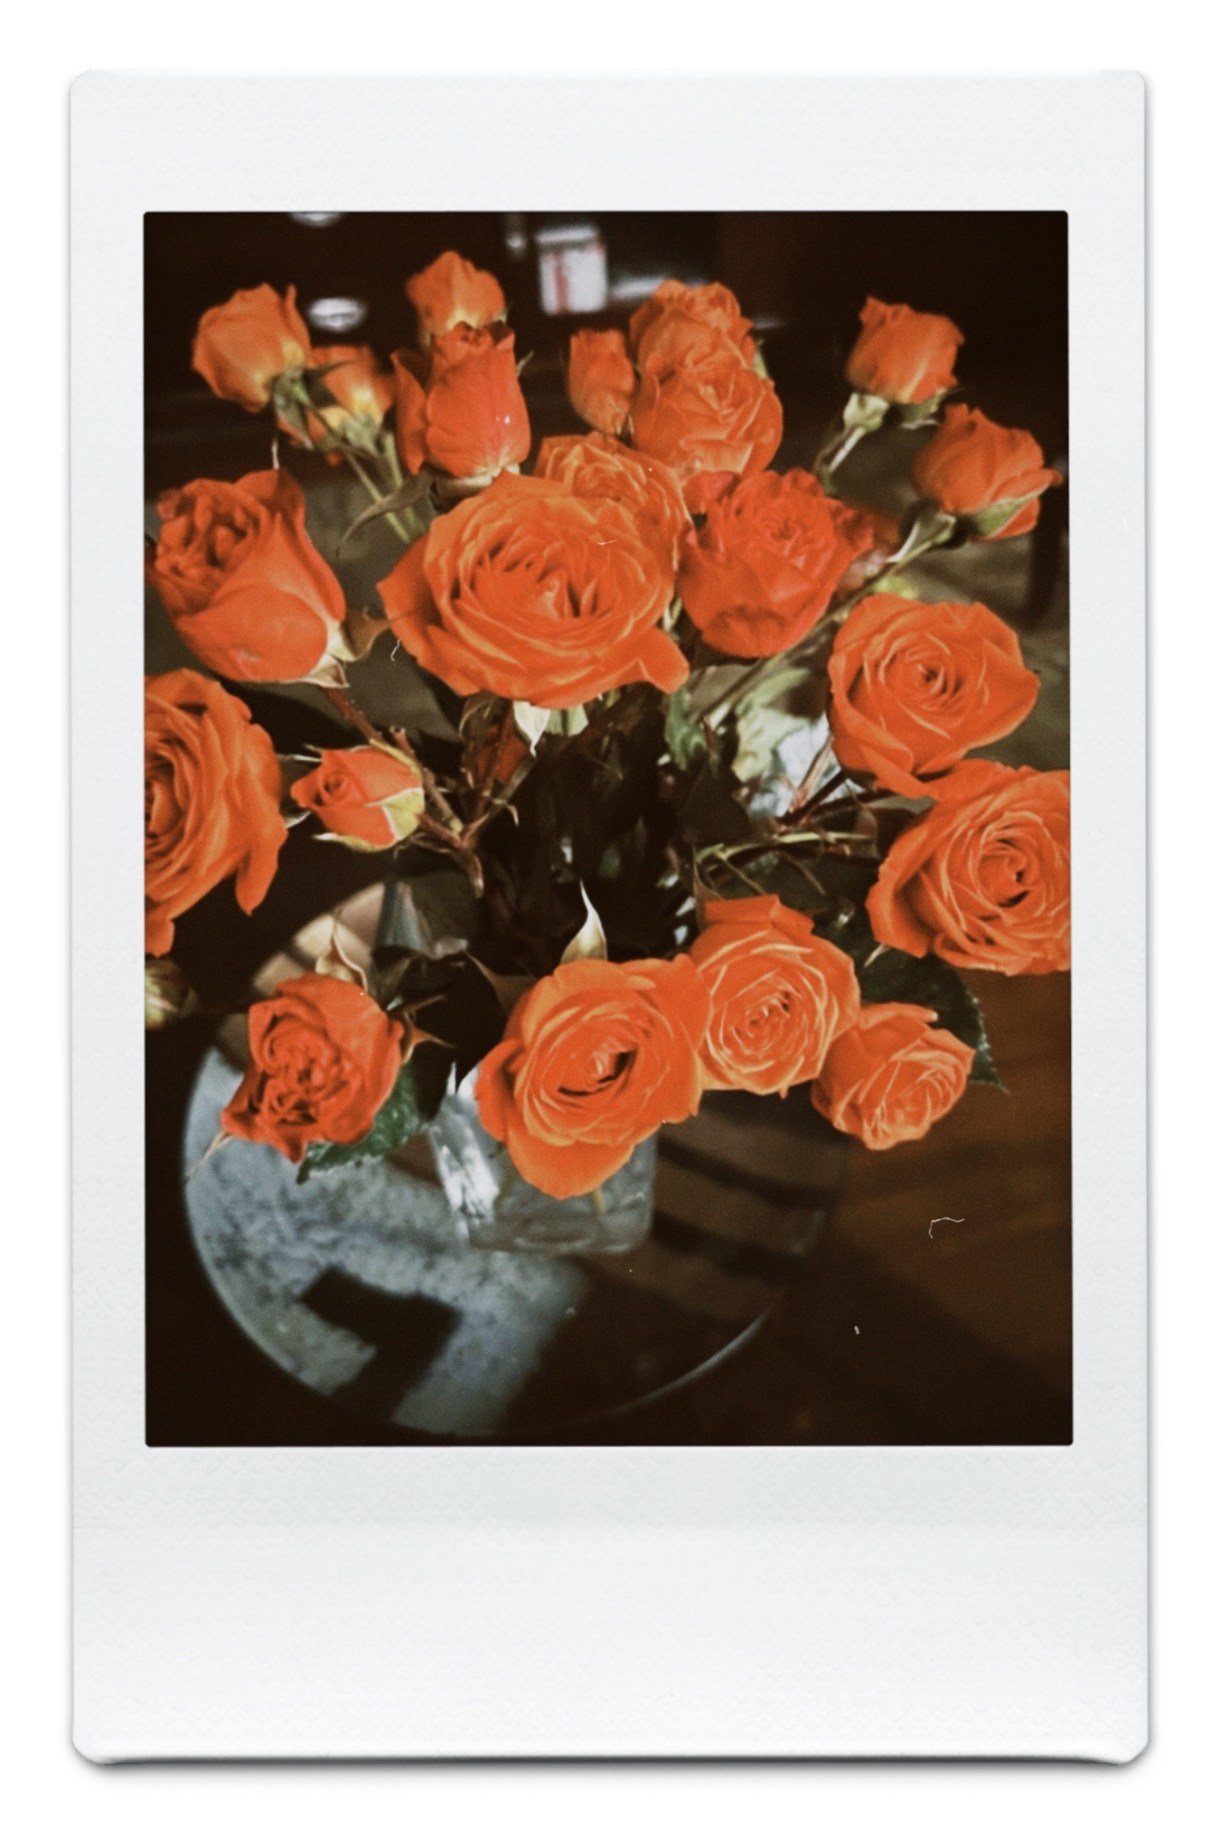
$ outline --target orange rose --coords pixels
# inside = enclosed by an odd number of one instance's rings
[[[990,968],[1008,976],[1042,974],[1068,968],[1070,950],[1069,851],[1069,773],[1006,768],[986,761],[962,764],[940,802],[905,831],[890,849],[867,901],[868,917],[877,940],[919,957],[931,952],[961,968]]]
[[[148,574],[178,635],[199,659],[217,672],[235,680],[288,683],[324,673],[347,653],[343,630],[345,607],[342,587],[305,532],[305,497],[298,483],[284,470],[251,473],[233,484],[203,479],[163,493],[157,506],[163,524]]]
[[[677,478],[668,467],[610,437],[595,432],[588,435],[548,438],[540,445],[534,474],[554,480],[582,498],[618,502],[631,516],[639,534],[658,546],[672,571],[676,571],[681,542],[692,527]]]
[[[914,484],[921,495],[945,512],[971,521],[978,538],[1007,538],[1028,532],[1038,522],[1039,497],[1047,488],[1063,481],[1057,472],[1044,466],[1042,449],[1030,432],[1000,427],[979,411],[955,402],[946,409],[941,425],[918,455],[911,470]]]
[[[636,371],[628,354],[623,334],[617,330],[600,331],[587,329],[576,332],[570,340],[566,383],[569,400],[577,413],[585,422],[603,433],[614,434],[621,432],[629,415],[636,388]]]
[[[328,833],[354,849],[368,851],[389,849],[414,833],[425,806],[421,775],[404,755],[380,746],[364,745],[347,749],[322,751],[317,768],[291,785],[291,799],[299,806],[316,815]]]
[[[803,638],[828,606],[836,587],[854,561],[874,544],[874,529],[859,513],[826,496],[815,477],[796,468],[783,476],[771,471],[734,482],[722,499],[709,505],[705,525],[683,547],[679,582],[684,608],[709,643],[723,653],[747,659],[778,654]]]
[[[505,316],[506,301],[499,283],[491,273],[480,270],[455,252],[447,251],[406,282],[405,291],[417,314],[420,347],[426,349],[431,340],[462,324],[478,330]]]
[[[425,538],[413,543],[380,588],[391,627],[409,654],[460,694],[482,691],[552,709],[575,707],[621,684],[647,680],[669,693],[684,681],[689,670],[676,644],[657,626],[670,601],[672,573],[655,546],[639,536],[628,507],[613,501],[583,499],[553,480],[505,475],[434,522]]]
[[[879,1150],[922,1138],[959,1100],[968,1082],[974,1051],[949,1031],[934,1024],[936,1012],[911,1004],[887,1003],[863,1007],[858,1024],[844,1033],[831,1045],[820,1075],[811,1089],[812,1104],[837,1129],[860,1139],[869,1149]]]
[[[757,352],[750,321],[743,315],[735,295],[726,287],[717,283],[692,288],[674,280],[666,280],[632,316],[628,327],[631,349],[641,367],[650,357],[688,350],[694,342],[727,338],[747,365],[753,362]]]
[[[1039,690],[1038,677],[1023,665],[1018,637],[984,604],[926,603],[884,593],[864,599],[852,612],[836,637],[827,672],[831,691],[829,722],[838,760],[849,773],[871,775],[884,786],[911,798],[939,794],[938,781],[972,748],[991,743],[1015,729],[1031,711]]]
[[[225,303],[205,312],[199,322],[192,351],[192,365],[217,395],[255,413],[268,405],[275,380],[284,373],[305,368],[309,360],[309,332],[296,307],[296,287],[289,286],[283,298],[268,284],[237,292]]]
[[[701,1090],[698,1052],[708,1020],[708,993],[688,956],[669,961],[645,960],[622,964],[588,958],[561,965],[522,996],[511,1013],[503,1041],[490,1051],[479,1068],[476,1093],[481,1120],[492,1136],[505,1143],[514,1166],[525,1179],[546,1194],[561,1199],[590,1192],[623,1166],[636,1146],[664,1123],[677,1122],[696,1112]]]
[[[632,438],[636,447],[670,466],[682,482],[688,509],[700,513],[727,488],[734,476],[749,475],[765,469],[779,446],[783,431],[782,410],[773,384],[750,367],[731,338],[682,324],[661,338],[661,322],[654,343],[642,359],[639,386],[631,417]]]
[[[264,899],[288,831],[280,814],[281,770],[268,734],[252,722],[249,710],[218,683],[186,668],[145,679],[145,950],[152,955],[165,955],[173,944],[175,921],[225,878],[234,875],[238,905],[248,914]]]
[[[916,311],[905,305],[889,305],[869,297],[860,314],[862,330],[848,358],[845,377],[852,388],[900,404],[925,403],[955,387],[954,362],[964,337],[948,317]]]
[[[814,936],[811,918],[783,905],[774,894],[708,903],[702,912],[706,923],[689,952],[711,996],[711,1016],[701,1055],[705,1088],[739,1088],[758,1094],[786,1093],[791,1086],[817,1076],[834,1037],[859,1020],[860,1000],[853,964],[845,952]]]
[[[301,1162],[311,1141],[351,1144],[365,1136],[393,1089],[403,1060],[404,1032],[400,1021],[387,1015],[360,986],[348,980],[308,973],[280,984],[273,994],[253,1006],[248,1017],[250,1060],[243,1081],[219,1117],[224,1133],[272,1146],[294,1163]]]
[[[311,443],[320,448],[333,439],[364,447],[371,446],[395,398],[392,378],[381,368],[373,351],[368,346],[333,346],[311,349],[308,366],[312,370],[325,370],[323,385],[334,398],[334,404],[321,406],[314,410],[304,410],[304,430]],[[298,428],[282,416],[279,425],[292,438],[300,443]],[[332,450],[326,454],[331,463],[341,463],[341,454]]]
[[[528,414],[518,378],[513,333],[500,325],[474,330],[462,324],[432,339],[429,361],[409,351],[397,351],[392,358],[396,384],[396,441],[402,461],[413,475],[429,464],[457,478],[489,477],[527,457],[531,441]]]

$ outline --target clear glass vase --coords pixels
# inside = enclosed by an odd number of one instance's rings
[[[427,1131],[437,1172],[462,1237],[471,1245],[488,1249],[562,1254],[580,1252],[625,1252],[643,1242],[652,1220],[657,1141],[655,1135],[641,1143],[623,1167],[590,1194],[563,1199],[547,1196],[525,1181],[515,1169],[504,1145],[491,1137],[480,1122],[473,1092],[475,1077],[473,1073],[455,1090],[450,1091]]]

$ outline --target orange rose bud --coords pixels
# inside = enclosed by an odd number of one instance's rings
[[[345,608],[342,587],[305,532],[305,499],[299,484],[283,469],[248,474],[235,484],[203,480],[164,493],[157,504],[163,527],[147,572],[178,635],[205,665],[234,680],[287,683],[323,673],[347,651],[342,631]]]
[[[770,471],[732,483],[723,497],[709,506],[705,525],[683,547],[678,584],[686,611],[710,645],[723,653],[747,659],[778,654],[803,638],[825,611],[836,588],[853,562],[875,542],[874,527],[858,513],[826,495],[814,476],[796,468],[783,476]]]
[[[527,457],[531,443],[528,413],[518,379],[513,333],[500,325],[475,330],[460,324],[433,339],[429,361],[410,351],[398,351],[392,356],[396,391],[396,441],[403,464],[415,475],[427,464],[460,479],[489,477]]]
[[[1068,772],[1007,768],[990,762],[967,762],[951,775],[938,804],[904,831],[888,852],[866,904],[870,923],[878,941],[919,957],[931,952],[959,968],[991,968],[1008,976],[1044,974],[1070,966],[1070,833]]]
[[[748,365],[736,344],[727,336],[681,322],[661,337],[661,326],[641,362],[640,382],[630,418],[634,446],[673,468],[682,483],[687,507],[694,513],[704,512],[735,478],[764,470],[780,445],[783,423],[781,406],[773,384]]]
[[[869,297],[860,314],[862,330],[847,360],[846,379],[853,388],[897,404],[918,404],[931,401],[955,387],[954,361],[964,337],[948,317],[918,312],[905,305],[890,305]]]
[[[814,935],[812,920],[770,895],[707,903],[702,911],[706,923],[689,952],[711,996],[711,1017],[701,1053],[704,1087],[740,1089],[763,1095],[787,1092],[791,1086],[817,1076],[833,1039],[860,1019],[860,998],[852,961],[844,952]]]
[[[419,772],[404,755],[375,744],[322,752],[317,767],[292,785],[290,792],[293,802],[317,816],[328,834],[356,850],[371,851],[389,849],[414,833],[424,808],[424,790]]]
[[[848,773],[871,775],[883,786],[910,797],[937,796],[942,778],[959,763],[969,749],[994,742],[1016,728],[1031,711],[1039,690],[1038,676],[1023,665],[1019,641],[1013,631],[983,604],[929,603],[881,592],[860,602],[837,635],[828,666],[830,728],[838,761]]]
[[[691,522],[676,475],[666,466],[615,439],[595,432],[587,435],[544,439],[539,449],[534,474],[560,483],[574,494],[592,501],[607,500],[620,504],[631,515],[638,533],[657,546],[675,572],[683,538],[691,531]]]
[[[688,351],[694,343],[723,339],[732,344],[746,365],[753,363],[757,352],[751,322],[742,314],[738,301],[729,288],[717,283],[692,288],[674,280],[667,280],[631,316],[628,342],[639,364],[652,357]]]
[[[581,419],[603,433],[615,435],[621,432],[629,416],[636,387],[636,373],[621,332],[613,329],[601,331],[587,329],[576,332],[570,340],[566,383],[569,400]]]
[[[643,960],[621,965],[594,958],[564,963],[524,994],[510,1014],[504,1038],[480,1064],[475,1093],[481,1119],[490,1134],[505,1144],[515,1168],[531,1185],[558,1199],[589,1193],[622,1167],[636,1146],[665,1123],[679,1122],[697,1111],[701,1090],[699,1052],[709,1015],[708,991],[688,956],[669,961]]]
[[[371,446],[395,398],[392,377],[381,368],[373,351],[368,346],[330,346],[311,349],[308,366],[312,370],[326,370],[321,380],[335,402],[305,412],[305,428],[313,444],[319,446],[335,438],[351,444]],[[295,428],[281,419],[281,426],[291,436],[296,437]],[[341,462],[341,453],[329,453],[332,462]]]
[[[419,663],[461,695],[480,691],[550,709],[575,708],[611,688],[647,680],[669,693],[689,674],[679,647],[658,625],[670,601],[674,573],[654,543],[641,535],[627,503],[579,497],[555,480],[506,474],[432,523],[427,535],[409,548],[379,588],[394,635]]]
[[[935,1011],[899,1002],[865,1006],[858,1023],[833,1041],[820,1074],[811,1089],[812,1105],[838,1129],[859,1139],[867,1148],[879,1150],[922,1138],[960,1099],[968,1082],[975,1052],[948,1030],[935,1025]]]
[[[145,951],[157,957],[167,954],[173,943],[175,921],[225,878],[235,875],[237,904],[248,914],[264,899],[288,831],[280,814],[281,770],[268,734],[252,722],[248,708],[216,682],[186,668],[145,679]]]
[[[447,251],[405,283],[406,296],[417,313],[419,347],[426,349],[434,338],[444,334],[460,324],[479,329],[503,318],[506,311],[506,301],[499,283],[491,273],[480,270],[455,252]]]
[[[394,1087],[403,1059],[405,1032],[358,984],[343,978],[308,973],[280,984],[274,993],[251,1008],[248,1019],[250,1062],[240,1086],[220,1115],[221,1129],[230,1135],[270,1145],[296,1164],[302,1161],[311,1142],[353,1143],[365,1136]]]
[[[945,512],[970,521],[978,538],[1006,538],[1028,532],[1037,522],[1042,492],[1063,480],[1057,472],[1044,466],[1042,448],[1029,432],[998,426],[979,411],[955,402],[946,409],[941,425],[919,453],[912,468],[912,479],[919,494]]]
[[[267,283],[251,289],[237,292],[225,303],[206,311],[199,321],[192,352],[192,365],[217,395],[255,413],[268,405],[275,380],[282,374],[304,368],[309,363],[309,332],[296,307],[296,287],[289,286],[283,298]]]

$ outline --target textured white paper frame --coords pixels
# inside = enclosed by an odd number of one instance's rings
[[[905,79],[225,77],[89,74],[72,91],[72,446],[75,1477],[75,1744],[88,1757],[625,1755],[1062,1756],[1127,1761],[1146,1744],[1143,324],[1143,84],[1137,76]],[[144,1444],[140,762],[142,446],[142,215],[153,210],[631,209],[1062,210],[1069,211],[1072,539],[1074,1444],[1065,1448],[149,1448]]]

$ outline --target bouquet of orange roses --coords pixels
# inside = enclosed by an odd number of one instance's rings
[[[599,1191],[658,1129],[691,1116],[708,1090],[803,1096],[834,1126],[877,1150],[921,1138],[973,1082],[999,1080],[963,969],[1045,974],[1068,966],[1068,775],[970,758],[1020,726],[1040,689],[1012,630],[982,602],[922,602],[902,574],[923,553],[1027,533],[1055,476],[1034,439],[953,398],[960,331],[946,318],[868,299],[848,362],[844,413],[805,468],[774,469],[784,414],[753,327],[725,286],[663,283],[621,330],[579,329],[567,352],[567,395],[583,429],[534,445],[521,364],[498,281],[450,252],[407,283],[418,336],[384,368],[367,347],[313,347],[292,289],[243,291],[199,321],[193,365],[219,396],[274,421],[277,440],[352,470],[371,500],[346,537],[379,520],[402,542],[373,611],[349,609],[334,569],[310,539],[301,484],[279,465],[231,481],[195,480],[163,495],[147,575],[176,631],[199,664],[146,680],[146,939],[152,1021],[187,1013],[195,1000],[171,961],[175,921],[227,877],[247,912],[265,896],[291,825],[384,858],[395,914],[366,974],[334,954],[251,1005],[247,1072],[221,1117],[225,1134],[271,1145],[308,1172],[396,1151],[465,1087],[488,1137],[526,1187],[559,1201]],[[837,494],[838,466],[859,441],[895,422],[922,433],[911,472],[917,499],[902,526]],[[345,722],[348,739],[307,757],[278,756],[240,689],[305,683]],[[412,677],[400,720],[377,721],[362,708],[348,670],[380,649]]]

